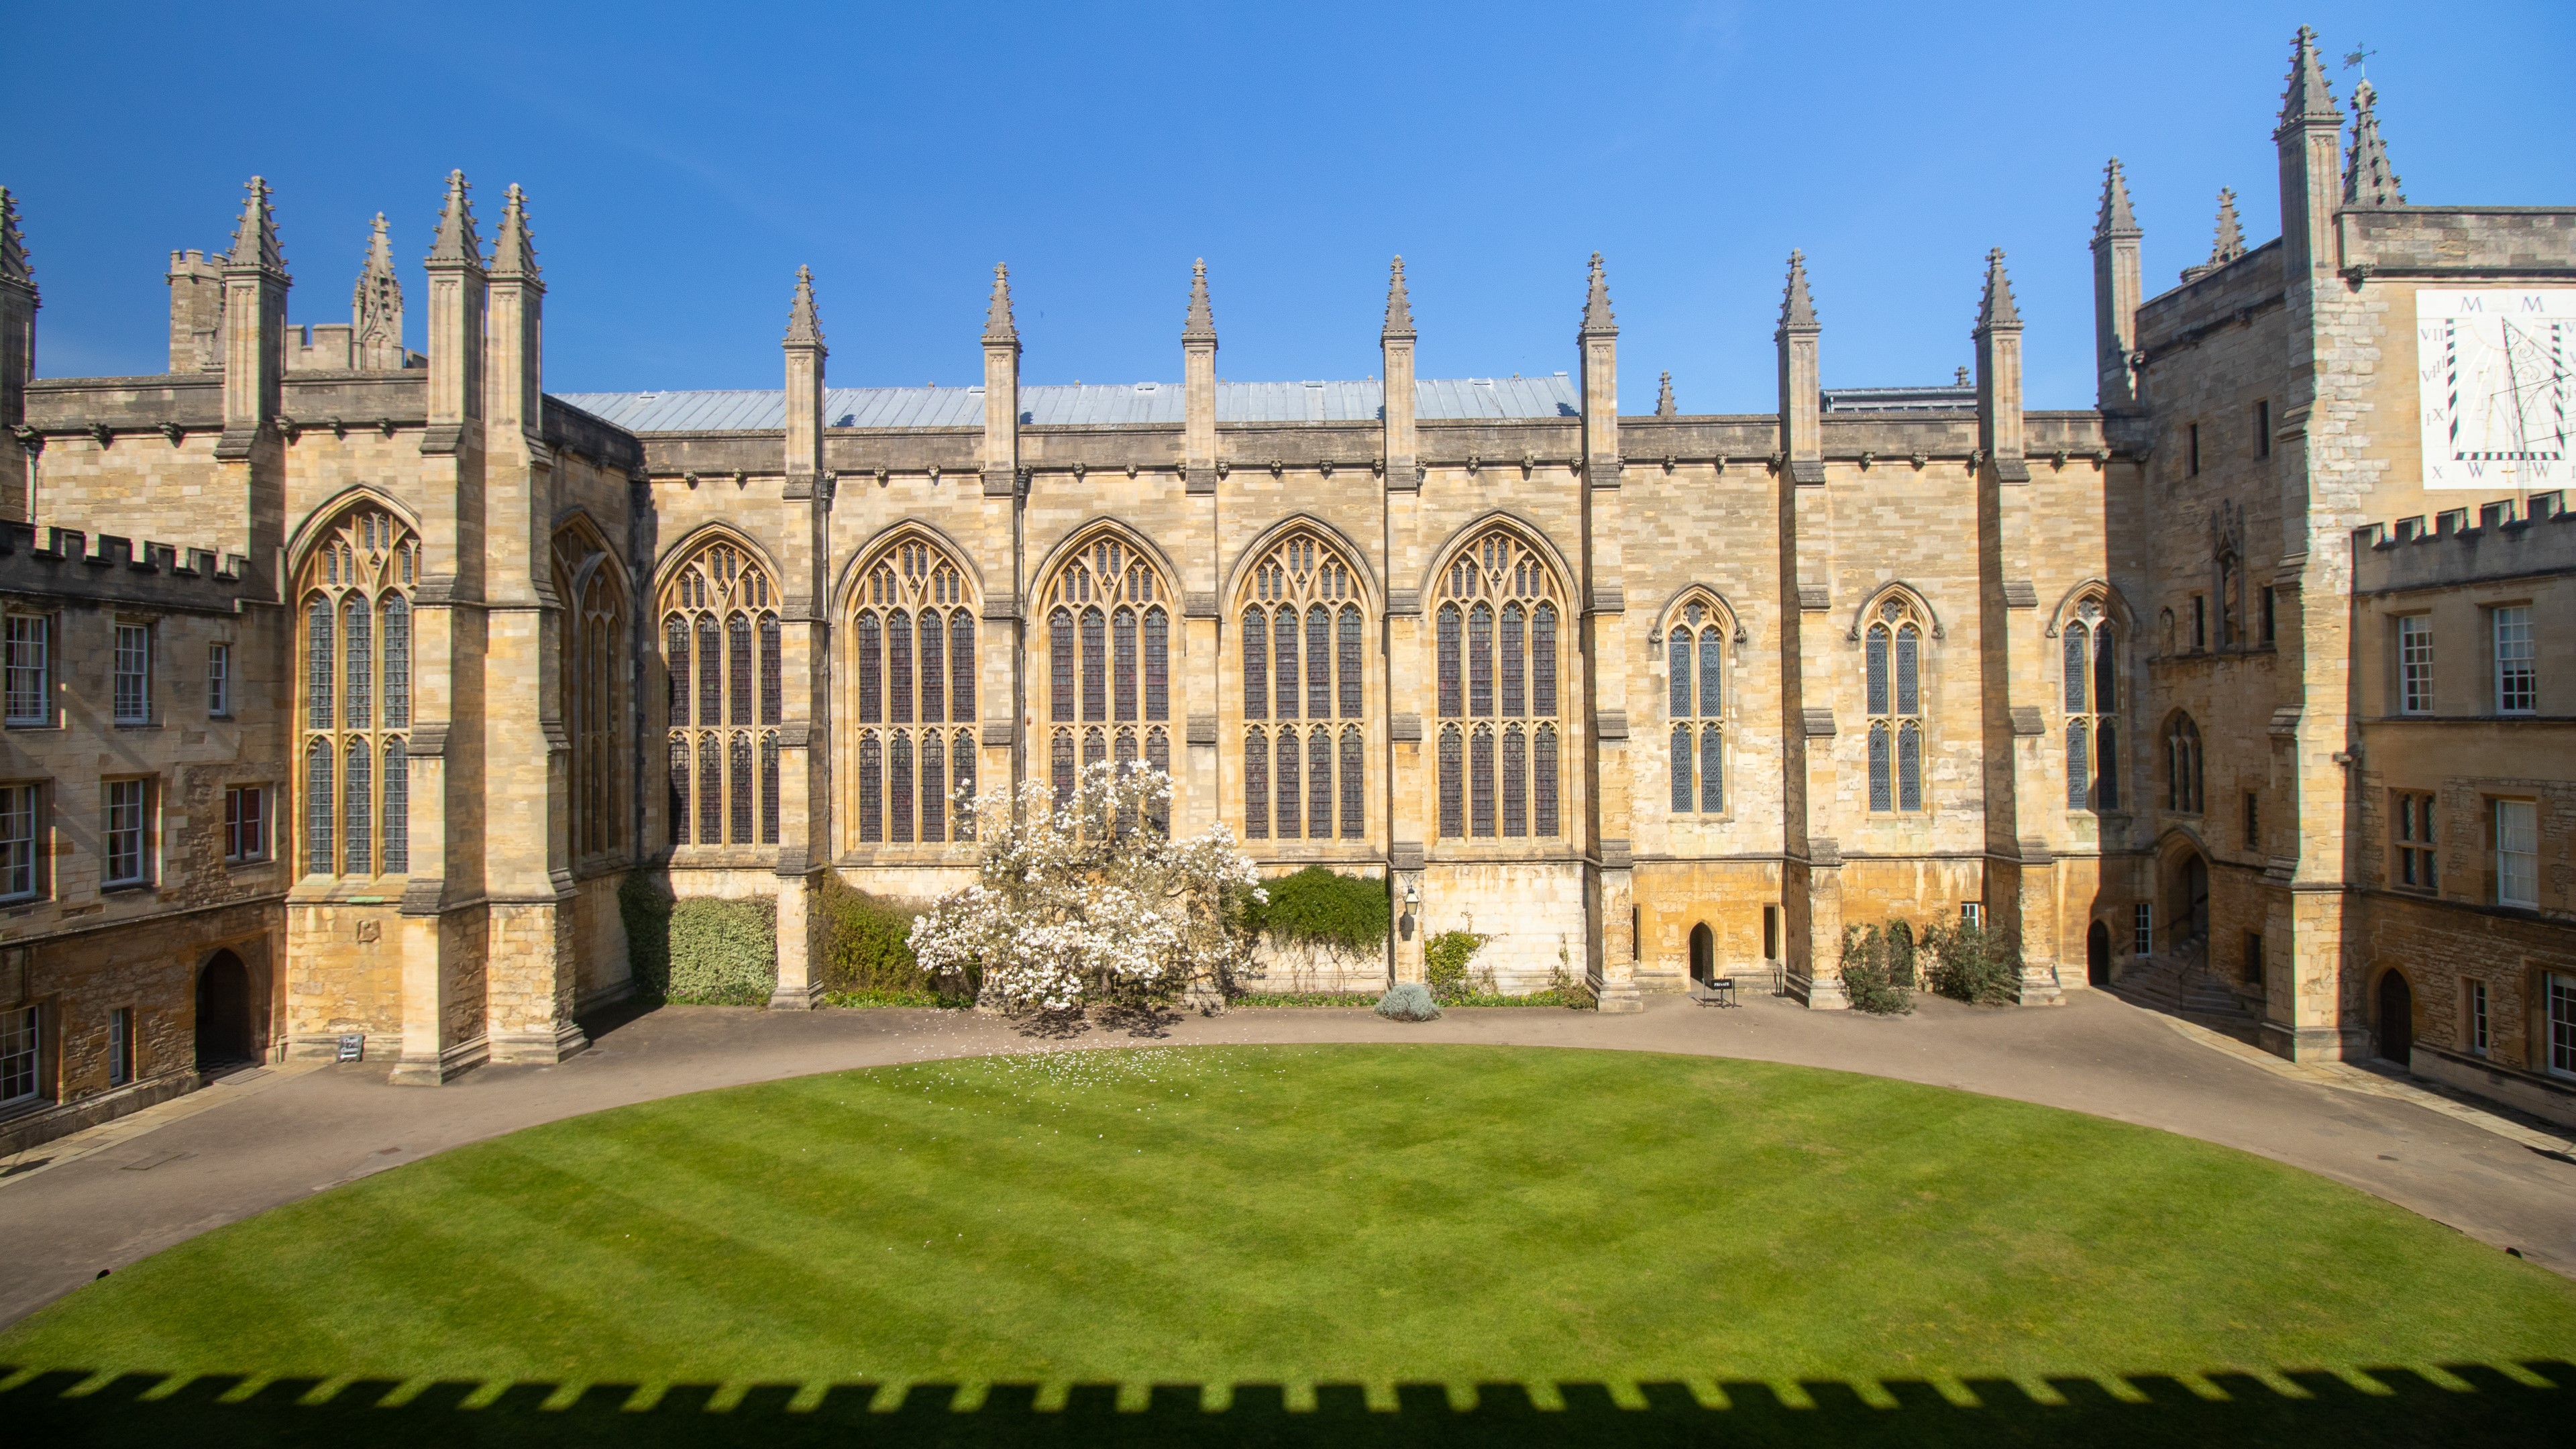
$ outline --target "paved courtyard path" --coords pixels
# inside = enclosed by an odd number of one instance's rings
[[[1229,1043],[1449,1042],[1670,1052],[1754,1059],[1851,1070],[2057,1106],[2231,1145],[2344,1182],[2576,1277],[2576,1149],[2568,1141],[2348,1067],[2294,1067],[2098,993],[2083,993],[2062,1009],[1978,1010],[1927,997],[1909,1018],[1814,1012],[1758,994],[1732,1011],[1656,996],[1640,1016],[1522,1008],[1453,1011],[1438,1023],[1400,1026],[1359,1010],[1245,1010],[1214,1018],[1187,1017],[1146,1033],[1098,1028],[1054,1038],[971,1013],[918,1010],[780,1012],[719,1008],[665,1008],[599,1023],[591,1050],[553,1067],[482,1067],[439,1089],[389,1086],[382,1062],[255,1072],[23,1155],[0,1183],[0,1324],[10,1323],[88,1280],[219,1225],[447,1148],[560,1118],[676,1094],[839,1069],[1000,1052]]]

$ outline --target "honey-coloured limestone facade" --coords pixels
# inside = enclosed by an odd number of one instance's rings
[[[1751,415],[1622,414],[1609,278],[1593,257],[1561,374],[1420,379],[1402,260],[1391,268],[1377,375],[1360,381],[1223,383],[1211,276],[1190,276],[1177,383],[1026,385],[1007,271],[995,268],[976,387],[833,387],[813,277],[794,278],[779,390],[548,394],[542,377],[544,288],[527,200],[511,187],[488,246],[463,176],[447,178],[413,351],[380,217],[344,324],[289,327],[290,278],[265,184],[255,177],[228,252],[172,254],[169,372],[145,378],[36,378],[34,284],[13,201],[0,204],[0,573],[12,706],[0,766],[1,905],[2,1081],[21,1139],[136,1103],[224,1054],[360,1054],[408,1083],[581,1050],[580,1012],[632,989],[617,892],[639,870],[676,893],[775,900],[778,1007],[813,1004],[814,898],[828,872],[881,896],[922,901],[972,878],[955,802],[1111,760],[1168,770],[1175,831],[1225,824],[1266,872],[1316,865],[1393,881],[1383,960],[1271,956],[1269,987],[1356,988],[1421,977],[1427,937],[1471,928],[1506,991],[1579,973],[1610,1012],[1723,975],[1760,975],[1814,1008],[1839,1007],[1845,923],[1980,921],[2019,940],[2025,1003],[2101,988],[2221,1018],[2294,1058],[2393,1052],[2554,1112],[2576,1067],[2576,641],[2560,500],[2567,455],[2538,410],[2461,407],[2497,369],[2563,400],[2576,329],[2576,210],[2406,205],[2364,84],[2350,136],[2303,30],[2276,134],[2285,236],[2248,249],[2226,196],[2211,260],[2150,299],[2124,174],[2109,166],[2094,236],[2098,405],[2038,412],[2022,398],[2022,322],[2000,251],[1978,279],[1974,376],[1944,387],[1825,389],[1822,280],[1791,254],[1777,322],[1778,408]],[[106,885],[108,784],[144,783],[146,876]],[[158,725],[115,717],[140,637]],[[2391,672],[2431,648],[2438,691],[2399,709]],[[215,643],[229,646],[229,712],[211,713]],[[124,541],[146,522],[202,558]]]

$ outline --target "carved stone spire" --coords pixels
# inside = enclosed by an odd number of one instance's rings
[[[815,304],[810,269],[800,264],[792,297],[790,318],[783,344],[788,347],[805,347],[821,349],[825,344]]]
[[[1392,260],[1390,284],[1381,339],[1391,337],[1414,337],[1416,333],[1410,312],[1403,260],[1399,254]]]
[[[2283,129],[2315,121],[2335,121],[2339,126],[2341,115],[2332,96],[2317,53],[2315,31],[2304,25],[2298,31],[2280,119]]]
[[[2235,192],[2223,187],[2218,194],[2219,207],[2216,220],[2211,265],[2224,265],[2242,257],[2245,253],[2240,224],[2235,204]]]
[[[1781,330],[1820,328],[1810,298],[1802,251],[1792,249],[1789,259],[1789,269],[1780,321]]]
[[[2343,186],[2343,201],[2349,207],[2373,209],[2406,205],[2399,177],[2393,172],[2375,114],[2376,88],[2364,77],[2353,92],[2354,116],[2353,136]]]
[[[994,280],[983,339],[987,343],[1014,343],[1018,341],[1008,282],[1007,265],[998,263],[994,269]]]
[[[1193,341],[1216,341],[1216,335],[1206,279],[1206,265],[1202,257],[1194,262],[1190,298],[1182,337],[1185,343]]]
[[[1607,289],[1603,260],[1600,253],[1594,251],[1590,258],[1588,294],[1580,330],[1583,334],[1615,334],[1617,329]]]
[[[236,230],[228,264],[234,267],[253,266],[284,279],[287,273],[275,225],[270,193],[263,178],[255,175],[246,185],[248,196]]]
[[[2005,252],[1997,247],[1989,252],[1989,266],[1977,326],[1977,331],[2008,328],[2017,329],[2022,326],[2004,265]]]
[[[15,198],[5,187],[0,187],[0,284],[13,284],[34,290],[31,265],[19,223]]]
[[[533,283],[539,275],[532,238],[527,222],[524,193],[514,182],[505,190],[505,210],[495,242],[491,270],[494,277],[523,278]]]
[[[403,341],[404,300],[391,256],[388,223],[381,211],[373,219],[367,261],[355,285],[353,297],[353,331],[361,370],[396,370],[404,366]]]
[[[479,268],[482,262],[481,247],[471,208],[469,184],[460,170],[451,170],[447,180],[447,193],[435,234],[432,250],[425,259],[427,263],[465,263]]]
[[[1655,416],[1668,418],[1678,415],[1671,384],[1669,371],[1665,371],[1660,374],[1658,398],[1655,411]]]
[[[2114,156],[2105,167],[2105,183],[2095,236],[2099,238],[2143,235],[2132,212],[2121,162]]]

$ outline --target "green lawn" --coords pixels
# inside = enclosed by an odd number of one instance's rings
[[[2052,1109],[1861,1076],[1737,1061],[1602,1052],[1427,1046],[1078,1051],[849,1072],[672,1099],[537,1128],[396,1169],[204,1236],[114,1274],[0,1336],[0,1416],[100,1440],[702,1442],[718,1431],[763,1444],[871,1430],[870,1442],[1628,1442],[2412,1440],[2570,1423],[2568,1372],[2518,1366],[2576,1356],[2576,1286],[2355,1190],[2225,1148]]]

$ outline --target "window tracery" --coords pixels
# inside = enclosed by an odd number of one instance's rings
[[[1171,586],[1144,554],[1113,534],[1102,534],[1073,551],[1039,592],[1039,609],[1046,623],[1049,664],[1043,713],[1050,782],[1059,801],[1071,801],[1080,767],[1115,759],[1123,766],[1138,764],[1170,771]]]
[[[783,722],[782,631],[774,585],[755,559],[739,545],[718,541],[702,547],[665,585],[660,608],[670,687],[668,728],[670,833],[674,847],[773,845],[779,842],[777,729]]]
[[[419,572],[419,542],[389,512],[363,507],[326,532],[304,563],[299,614],[304,698],[300,708],[303,868],[310,875],[370,877],[408,872],[408,778],[406,745],[412,722],[412,598]]]
[[[2107,811],[2119,809],[2118,748],[2118,628],[2106,614],[2103,600],[2097,596],[2081,599],[2060,631],[2062,700],[2064,713],[2066,802],[2069,809]]]
[[[619,746],[624,709],[624,595],[605,552],[589,533],[568,529],[557,534],[552,553],[555,587],[563,606],[560,713],[569,743],[570,845],[576,861],[616,852],[624,840],[627,752]]]
[[[1559,756],[1562,584],[1536,551],[1508,530],[1494,528],[1468,543],[1440,573],[1435,620],[1437,691],[1443,721],[1437,745],[1440,834],[1445,840],[1556,836],[1561,833]]]
[[[1869,808],[1873,813],[1918,811],[1923,808],[1923,734],[1922,641],[1928,630],[1916,603],[1902,595],[1890,595],[1878,604],[1864,633],[1869,791]]]
[[[943,548],[922,537],[907,537],[886,548],[864,569],[852,603],[848,648],[856,696],[857,835],[861,844],[940,844],[969,838],[970,818],[957,816],[952,802],[975,791],[978,621],[964,572]]]
[[[2168,796],[2167,809],[2175,813],[2197,815],[2203,812],[2203,759],[2200,733],[2190,715],[2177,713],[2169,725],[2166,737]]]
[[[1665,636],[1669,738],[1668,765],[1671,810],[1677,814],[1718,814],[1724,811],[1724,651],[1730,630],[1722,612],[1705,598],[1687,601],[1674,616]]]
[[[1246,839],[1359,839],[1365,832],[1365,751],[1359,725],[1366,701],[1365,618],[1355,571],[1339,546],[1315,532],[1300,529],[1271,545],[1247,576],[1239,603],[1246,719],[1244,829]]]

